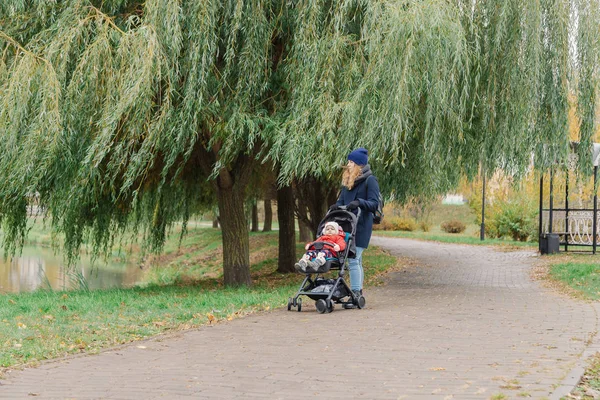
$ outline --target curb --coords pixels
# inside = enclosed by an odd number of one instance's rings
[[[571,393],[579,384],[589,363],[588,360],[597,353],[600,352],[600,339],[597,330],[591,338],[589,347],[585,349],[578,361],[576,366],[571,370],[556,389],[550,395],[550,400],[560,400]],[[598,304],[594,304],[597,316],[598,316],[600,308]]]

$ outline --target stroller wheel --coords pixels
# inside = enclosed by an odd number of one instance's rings
[[[329,313],[333,312],[334,310],[334,304],[332,300],[326,300],[326,304],[327,308],[326,312]]]
[[[291,297],[288,299],[287,310],[290,311],[291,311],[292,306],[293,302],[292,298]]]
[[[302,307],[302,298],[298,298],[297,301],[297,311],[300,312]]]
[[[357,302],[357,306],[360,310],[361,309],[365,308],[366,304],[366,302],[365,298],[361,295],[358,299]]]
[[[315,305],[318,312],[322,314],[327,310],[327,306],[325,300],[321,299],[320,299],[316,301]]]

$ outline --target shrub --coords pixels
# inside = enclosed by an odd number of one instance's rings
[[[456,220],[450,220],[452,221],[447,221],[442,223],[441,225],[441,229],[448,233],[461,233],[465,231],[466,227],[464,223],[460,221]]]
[[[407,231],[413,231],[417,229],[417,224],[415,220],[411,218],[402,218],[398,217],[392,219],[392,223],[394,227],[394,230]]]
[[[410,218],[404,218],[395,216],[391,216],[393,217],[383,219],[381,224],[375,225],[376,229],[384,230],[397,231],[413,231],[417,229],[417,224],[415,220]]]
[[[390,217],[392,218],[384,218],[380,224],[378,225],[373,225],[373,228],[377,230],[391,231],[394,230],[393,225],[391,222],[391,220],[395,217]]]
[[[537,225],[535,208],[530,203],[522,200],[504,202],[503,206],[493,218],[496,231],[497,237],[510,237],[514,240],[523,242],[528,240],[530,236],[534,237]]]
[[[420,229],[424,232],[429,232],[431,228],[431,224],[429,222],[425,221],[421,221],[419,224]]]

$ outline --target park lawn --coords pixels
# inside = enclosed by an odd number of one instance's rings
[[[580,297],[591,300],[600,300],[600,262],[595,255],[589,254],[558,253],[560,254],[547,256],[549,265],[548,270],[548,276],[553,280],[569,288],[575,294]]]
[[[177,238],[170,239],[165,246],[165,254],[151,259],[147,257],[141,267],[147,269],[148,283],[137,287],[121,289],[67,291],[39,291],[28,293],[0,295],[0,373],[6,369],[38,364],[40,361],[77,353],[97,353],[104,349],[170,332],[185,330],[236,318],[255,312],[271,310],[285,305],[289,296],[293,296],[302,280],[302,275],[277,273],[277,232],[250,234],[252,287],[224,288],[222,282],[220,230],[195,226],[179,247]],[[396,258],[377,248],[370,248],[364,256],[366,284],[381,283],[381,274],[394,268],[398,262]],[[299,243],[297,247],[298,257],[303,253],[303,245]]]
[[[477,245],[496,246],[538,248],[538,242],[523,242],[505,239],[494,239],[486,238],[485,240],[481,241],[478,235],[470,234],[454,234],[436,231],[427,232],[419,231],[388,231],[376,230],[372,233],[379,236],[396,237],[420,240],[426,240],[446,243],[461,244]]]

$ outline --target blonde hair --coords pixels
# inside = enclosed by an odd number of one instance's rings
[[[362,174],[362,167],[355,164],[351,167],[345,165],[344,170],[342,177],[342,185],[350,190],[354,187],[356,179]]]

